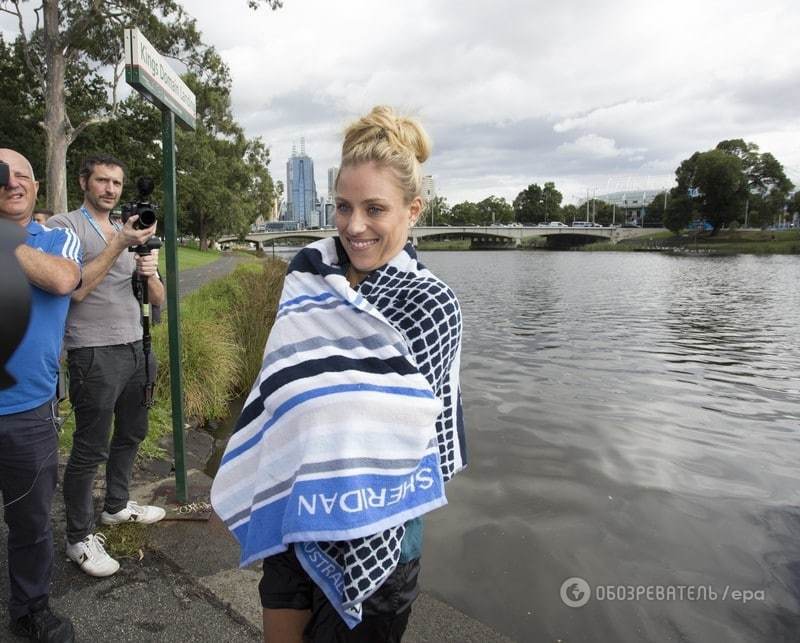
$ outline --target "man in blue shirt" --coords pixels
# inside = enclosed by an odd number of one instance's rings
[[[54,398],[64,326],[71,294],[81,281],[80,244],[73,232],[65,230],[48,230],[31,219],[38,189],[31,166],[25,157],[10,149],[0,149],[0,160],[9,165],[9,181],[0,191],[0,217],[24,228],[27,233],[26,243],[16,248],[16,257],[31,286],[31,311],[29,325],[21,343],[5,367],[17,383],[0,392],[0,489],[3,499],[4,519],[8,526],[9,611],[11,632],[35,641],[72,642],[74,637],[71,621],[50,611],[48,600],[54,556],[50,511],[57,480],[58,444],[55,420]]]

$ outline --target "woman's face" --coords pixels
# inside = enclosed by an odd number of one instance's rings
[[[346,166],[340,170],[336,187],[336,225],[340,239],[359,280],[397,255],[406,243],[410,226],[414,224],[422,209],[422,200],[416,196],[410,203],[406,203],[403,192],[391,170],[379,167],[374,163],[370,162],[354,166]]]

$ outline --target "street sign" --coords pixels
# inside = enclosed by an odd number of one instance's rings
[[[160,108],[170,110],[182,124],[191,129],[195,129],[196,113],[196,98],[179,76],[141,33],[138,29],[125,29],[124,33],[126,81],[153,103]]]
[[[189,129],[195,130],[196,104],[194,95],[171,67],[137,29],[124,29],[124,38],[126,69],[126,81],[148,100],[157,106],[162,111],[162,129],[163,207],[164,217],[163,230],[166,255],[166,284],[167,298],[171,400],[172,404],[173,444],[176,484],[176,497],[182,502],[187,502],[188,496],[185,452],[182,377],[181,369],[180,322],[177,252],[177,204],[175,158],[175,122],[176,118]]]

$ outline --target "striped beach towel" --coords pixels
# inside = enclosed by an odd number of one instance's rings
[[[459,383],[461,320],[459,305],[451,290],[418,262],[410,243],[389,264],[372,273],[354,290],[345,277],[347,258],[338,238],[317,241],[301,251],[290,264],[274,324],[266,346],[262,368],[227,447],[211,491],[212,506],[240,543],[242,567],[292,547],[301,563],[351,629],[361,621],[361,603],[379,587],[397,566],[405,522],[445,504],[444,483],[466,465]]]

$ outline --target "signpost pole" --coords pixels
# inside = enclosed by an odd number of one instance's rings
[[[181,125],[190,130],[195,130],[196,114],[196,98],[180,77],[137,29],[124,29],[124,38],[126,69],[126,81],[162,111],[163,189],[164,235],[165,239],[170,374],[175,471],[176,475],[176,498],[179,503],[185,504],[188,500],[185,452],[183,402],[181,364],[179,296],[177,254],[177,217],[175,139],[176,116]]]
[[[175,120],[173,112],[162,108],[163,187],[164,203],[163,202],[166,260],[169,346],[170,376],[173,434],[174,459],[176,482],[176,496],[179,503],[186,503],[188,499],[187,492],[185,454],[182,377],[181,376],[181,363],[179,297],[177,251],[176,177],[175,168]]]

